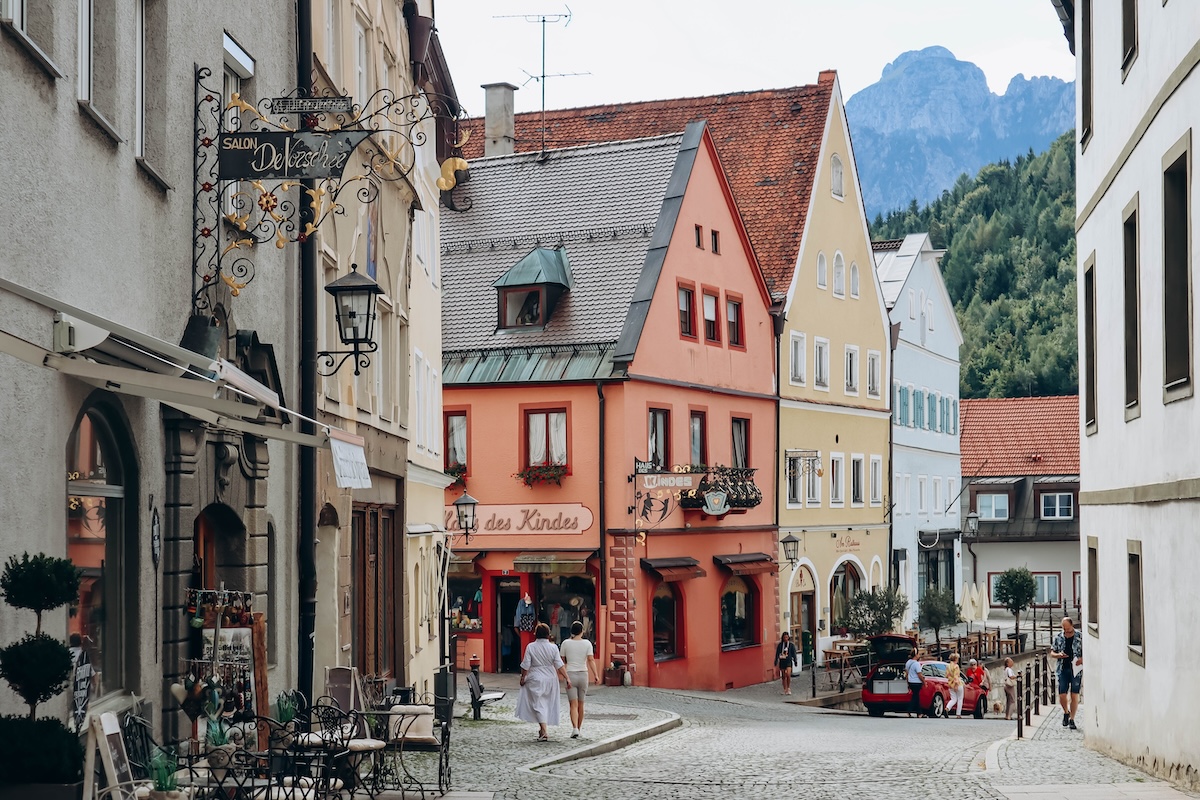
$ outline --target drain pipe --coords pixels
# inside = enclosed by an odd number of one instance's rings
[[[599,479],[599,505],[598,514],[599,536],[599,584],[600,606],[607,607],[606,496],[605,492],[606,482],[605,470],[606,466],[605,452],[606,436],[606,400],[604,392],[604,386],[601,381],[597,381],[596,386],[598,397],[598,423],[599,453],[598,457]]]

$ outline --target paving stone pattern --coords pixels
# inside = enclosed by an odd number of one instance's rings
[[[815,709],[782,702],[777,686],[767,685],[722,693],[682,692],[636,688],[595,688],[587,703],[595,717],[585,722],[586,739],[568,740],[567,703],[562,701],[563,724],[551,730],[551,743],[534,743],[535,726],[513,720],[516,692],[511,690],[503,702],[485,708],[485,722],[455,720],[453,756],[455,790],[495,790],[497,800],[591,800],[758,798],[803,797],[818,800],[869,797],[881,800],[944,797],[956,800],[1005,800],[1002,787],[1035,783],[1076,784],[1154,783],[1148,776],[1083,747],[1082,732],[1062,728],[1054,711],[1029,740],[1002,742],[997,754],[1001,770],[985,770],[985,753],[991,744],[1013,734],[1015,724],[999,719],[927,720],[889,715],[878,720],[863,714]],[[682,716],[682,727],[605,754],[573,760],[530,771],[525,766],[667,718],[667,711]]]

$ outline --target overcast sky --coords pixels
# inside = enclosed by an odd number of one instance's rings
[[[937,44],[948,48],[960,59],[976,63],[985,73],[991,90],[1001,94],[1016,73],[1074,78],[1074,64],[1051,0],[699,0],[505,0],[441,0],[435,4],[437,25],[460,100],[470,115],[483,114],[482,83],[506,81],[522,87],[515,97],[518,112],[541,108],[540,84],[528,76],[541,73],[541,27],[535,15],[573,12],[571,22],[546,25],[546,73],[591,73],[547,80],[546,106],[552,108],[699,95],[815,83],[820,69],[837,68],[845,98],[879,79],[883,67],[901,53]],[[533,14],[535,21],[497,16]]]

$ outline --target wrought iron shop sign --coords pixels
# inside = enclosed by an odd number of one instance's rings
[[[283,114],[306,114],[349,113],[353,108],[353,101],[351,97],[343,96],[324,96],[310,97],[286,96],[271,99],[271,108],[274,113]]]
[[[350,157],[360,144],[371,135],[371,131],[343,131],[334,133],[271,131],[247,131],[221,134],[219,138],[219,178],[223,180],[304,179],[341,178]]]

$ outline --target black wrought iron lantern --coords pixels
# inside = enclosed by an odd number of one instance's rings
[[[967,532],[972,536],[977,535],[979,527],[979,516],[977,512],[972,511],[966,516]]]
[[[357,272],[358,264],[352,264],[352,272],[327,285],[324,289],[334,298],[335,314],[339,338],[343,346],[350,349],[318,352],[317,356],[322,369],[317,370],[323,375],[333,375],[346,360],[353,357],[355,376],[370,365],[369,354],[378,351],[378,344],[375,339],[376,297],[384,291],[373,279]]]
[[[478,502],[464,490],[462,495],[453,502],[457,524],[464,537],[464,541],[468,543],[472,534],[478,530],[478,522],[476,514]]]
[[[783,548],[784,555],[790,566],[794,568],[799,561],[798,548],[800,540],[793,534],[789,534],[780,541]]]

